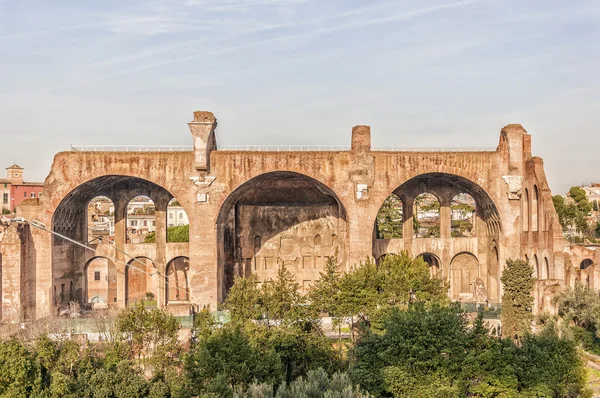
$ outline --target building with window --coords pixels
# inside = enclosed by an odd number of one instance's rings
[[[24,182],[24,169],[16,164],[6,168],[7,172],[7,179],[0,179],[0,206],[3,212],[15,212],[16,207],[20,205],[25,200],[35,198],[39,198],[42,193],[43,183],[39,182]]]

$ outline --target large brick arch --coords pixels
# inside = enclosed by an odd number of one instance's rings
[[[288,247],[284,250],[298,254],[292,266],[299,283],[314,282],[314,270],[319,268],[318,259],[321,269],[325,260],[325,255],[321,246],[327,242],[335,252],[326,255],[335,255],[341,263],[345,265],[348,237],[347,226],[348,218],[346,209],[338,196],[330,187],[312,177],[297,172],[280,170],[260,174],[238,185],[221,203],[216,221],[217,227],[217,242],[218,282],[221,299],[224,298],[231,282],[230,268],[234,266],[235,275],[245,276],[256,272],[266,278],[264,270],[271,269],[282,261],[287,264],[286,256],[280,257],[275,254],[277,264],[271,263],[274,257],[265,257],[259,256],[265,242],[269,241],[270,253],[284,253],[283,239],[279,246],[272,240],[302,231],[306,237],[301,234],[296,236],[294,248]],[[244,214],[246,208],[247,222],[246,234],[242,234],[238,231],[240,214]],[[248,252],[253,244],[247,242],[244,248],[238,239],[254,240],[254,254],[250,260]],[[269,209],[269,216],[259,209]],[[332,227],[322,230],[323,223]],[[322,238],[319,231],[326,234]],[[310,261],[310,266],[306,265],[305,261]],[[335,222],[331,225],[330,216]],[[259,223],[251,220],[263,220]],[[289,254],[293,259],[295,254]]]

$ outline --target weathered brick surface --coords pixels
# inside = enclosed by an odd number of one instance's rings
[[[43,198],[25,202],[18,212],[28,220],[37,220],[60,233],[82,243],[87,235],[86,218],[87,201],[98,195],[108,196],[116,206],[115,247],[103,244],[93,253],[34,228],[26,235],[6,234],[0,249],[2,255],[3,309],[23,302],[14,301],[15,286],[24,286],[16,269],[27,268],[27,306],[40,318],[60,304],[57,290],[66,289],[65,296],[85,301],[92,293],[86,266],[96,255],[111,259],[116,277],[117,305],[125,305],[126,288],[138,295],[155,288],[160,306],[167,303],[165,276],[169,262],[178,257],[189,258],[187,268],[176,277],[179,285],[184,274],[188,281],[189,303],[172,302],[173,311],[185,312],[189,305],[214,307],[224,298],[233,276],[255,272],[263,281],[273,274],[268,265],[286,264],[294,273],[302,288],[313,284],[324,256],[336,253],[344,268],[369,258],[404,249],[414,256],[429,253],[439,260],[439,272],[451,280],[452,296],[468,301],[477,299],[469,292],[481,279],[490,302],[499,302],[502,292],[499,278],[507,258],[536,258],[549,271],[536,286],[536,310],[549,309],[547,296],[574,280],[575,273],[565,263],[565,247],[540,158],[532,158],[530,137],[520,125],[510,125],[502,129],[497,150],[486,152],[384,152],[371,150],[369,126],[357,126],[352,130],[351,150],[323,152],[254,152],[217,150],[215,135],[216,119],[210,112],[197,112],[189,126],[195,143],[193,152],[67,152],[57,154],[45,183]],[[190,218],[190,244],[166,244],[164,222],[157,223],[157,244],[126,245],[123,225],[127,200],[142,194],[154,199],[158,215],[171,197],[177,198]],[[442,206],[441,238],[415,238],[412,233],[412,200],[423,192],[436,193]],[[375,216],[387,196],[396,192],[404,204],[404,238],[388,241],[374,239]],[[452,238],[450,234],[449,207],[453,195],[464,192],[471,194],[478,204],[473,238]],[[156,282],[128,280],[125,273],[132,256],[150,258],[157,270]],[[21,262],[17,261],[18,238],[26,241]],[[594,265],[578,278],[596,272]]]

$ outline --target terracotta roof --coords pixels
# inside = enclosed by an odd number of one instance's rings
[[[16,164],[14,164],[11,166],[6,168],[7,170],[10,169],[19,169],[23,170],[23,168]]]
[[[0,179],[0,184],[11,184],[11,181],[10,181],[6,179]]]

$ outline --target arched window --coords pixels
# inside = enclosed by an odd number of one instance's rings
[[[529,219],[530,221],[529,212],[529,192],[527,188],[525,188],[524,193],[522,196],[522,223],[524,233],[529,231]]]
[[[540,279],[545,279],[543,275],[541,274],[540,273],[540,269],[539,262],[538,258],[536,254],[534,254],[534,261],[535,275],[538,275]]]
[[[128,203],[127,210],[126,228],[127,234],[127,243],[155,243],[156,219],[155,215],[156,211],[154,202],[147,196],[137,196]]]
[[[376,217],[376,233],[377,239],[389,239],[402,238],[403,234],[403,205],[401,200],[396,194],[391,194],[383,203]]]
[[[440,238],[440,203],[435,195],[428,193],[418,195],[414,202],[414,215],[413,220],[414,236],[417,238]]]
[[[589,259],[584,259],[580,264],[580,269],[584,270],[586,269],[594,263],[593,260]]]
[[[547,257],[544,257],[544,279],[550,279],[550,271],[549,262]]]
[[[167,207],[167,242],[189,242],[189,219],[186,212],[177,199],[173,198],[169,203]]]
[[[100,196],[94,198],[88,203],[86,221],[87,219],[87,243],[92,245],[102,243],[108,243],[114,241],[114,217],[115,207],[113,203],[108,197]]]
[[[475,201],[471,195],[464,193],[456,195],[452,200],[451,205],[451,223],[452,231],[451,233],[452,237],[471,237],[476,236],[475,219],[476,221],[476,205]]]
[[[533,196],[531,206],[531,227],[534,232],[539,230],[539,220],[538,216],[539,210],[539,194],[538,189],[536,185],[534,185],[533,190]]]

